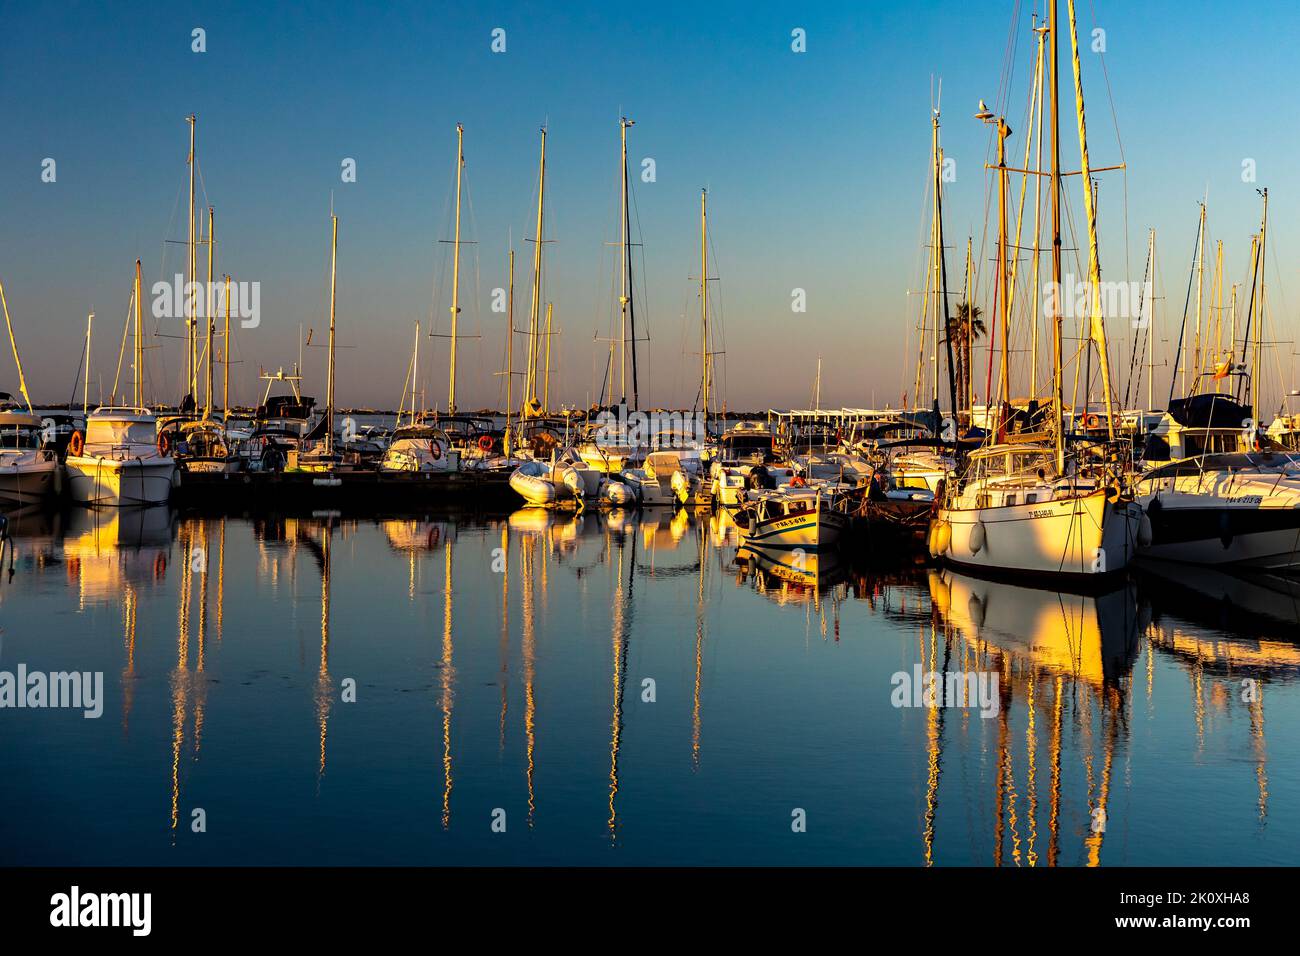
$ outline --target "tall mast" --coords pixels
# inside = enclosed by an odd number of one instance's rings
[[[1064,442],[1065,413],[1063,398],[1062,352],[1063,348],[1061,269],[1062,244],[1060,211],[1061,185],[1059,129],[1059,83],[1058,0],[1049,0],[1050,70],[1051,128],[1051,185],[1050,192],[1052,215],[1052,277],[1051,318],[1053,326],[1053,396],[1055,409],[1057,473],[1063,472],[1065,467]]]
[[[453,249],[453,276],[451,312],[452,316],[451,329],[448,413],[455,414],[456,408],[456,375],[458,316],[459,311],[458,298],[462,173],[464,164],[463,147],[463,126],[457,123],[457,139],[456,196],[455,229]]]
[[[998,140],[996,169],[998,177],[998,233],[997,288],[994,296],[997,306],[994,316],[995,329],[1001,318],[1001,344],[999,386],[1001,405],[997,420],[997,436],[1000,441],[1009,417],[1006,413],[1011,401],[1009,377],[1009,355],[1010,285],[1007,264],[1007,184],[1008,168],[1006,164],[1005,143],[1012,132],[1003,115],[995,116],[981,101],[980,109],[975,118],[995,126]],[[988,396],[990,406],[992,396]]]
[[[91,359],[91,344],[93,319],[95,315],[93,311],[88,314],[87,327],[85,350],[85,366],[83,388],[83,416],[88,413],[88,389]]]
[[[224,420],[229,418],[229,376],[230,354],[230,275],[225,275],[225,320],[223,340],[223,399],[222,406]]]
[[[936,200],[935,232],[936,236],[935,251],[938,261],[938,268],[936,274],[943,325],[945,332],[951,327],[947,290],[946,259],[944,248],[944,238],[942,204],[942,183],[941,164],[937,163],[934,171],[935,181],[934,185]],[[957,385],[954,373],[954,355],[951,335],[945,334],[949,384],[950,406],[955,419],[958,402],[957,393]],[[939,113],[935,108],[933,119],[935,126],[937,144],[937,134]],[[937,384],[938,376],[938,357],[936,353],[935,368],[935,378]],[[940,320],[940,310],[936,309],[936,325]]]
[[[332,215],[330,314],[327,374],[327,405],[326,454],[333,454],[334,379],[335,363],[336,274],[338,216]]]
[[[1200,208],[1197,245],[1198,253],[1196,272],[1197,279],[1196,302],[1196,324],[1192,356],[1192,390],[1198,390],[1199,378],[1202,367],[1202,303],[1206,220],[1206,204],[1202,201]],[[1187,363],[1184,363],[1183,376],[1184,394],[1188,394],[1187,387]]]
[[[700,278],[702,356],[702,402],[704,418],[706,424],[709,410],[710,388],[707,285],[708,281],[707,236],[707,189],[701,189],[701,255]]]
[[[412,398],[410,424],[414,425],[416,421],[417,403],[419,346],[420,324],[418,319],[415,324],[415,336],[413,350],[411,380],[411,400]]]
[[[1252,276],[1252,287],[1247,317],[1246,341],[1243,341],[1243,363],[1245,359],[1245,351],[1249,343],[1249,335],[1253,324],[1255,335],[1252,364],[1249,378],[1245,379],[1245,395],[1254,411],[1258,406],[1256,380],[1261,372],[1265,291],[1264,287],[1268,209],[1268,189],[1261,190],[1263,208],[1260,231]]]
[[[214,329],[213,313],[215,228],[213,207],[209,205],[208,216],[208,261],[205,317],[206,335],[206,402],[204,412],[204,418],[210,417],[213,405],[214,359],[213,345]]]
[[[1038,38],[1036,86],[1037,104],[1036,129],[1033,135],[1035,146],[1035,199],[1032,280],[1032,304],[1030,380],[1030,394],[1033,399],[1038,397],[1039,336],[1041,295],[1040,272],[1040,259],[1042,191],[1042,159],[1044,79],[1044,55],[1047,27],[1036,23],[1035,28]]]
[[[998,151],[997,155],[998,175],[999,240],[997,270],[998,298],[1001,315],[1000,389],[1003,406],[1009,406],[1011,401],[1009,374],[1009,324],[1010,320],[1009,299],[1010,291],[1007,266],[1007,170],[1005,156],[1005,142],[1010,130],[1003,117],[998,117]],[[1005,428],[1005,413],[999,412],[999,433]]]
[[[1148,305],[1147,326],[1148,380],[1148,396],[1147,411],[1154,410],[1154,308],[1155,244],[1155,228],[1150,229],[1149,241],[1150,283],[1147,296]]]
[[[508,258],[508,317],[507,340],[507,365],[506,374],[507,390],[506,413],[506,426],[503,445],[503,450],[508,458],[510,451],[510,438],[512,403],[513,357],[513,339],[515,332],[513,322],[514,284],[514,250],[510,247]]]
[[[144,407],[143,396],[142,369],[143,352],[141,336],[142,322],[142,262],[138,258],[136,263],[134,296],[135,302],[134,329],[134,353],[133,357],[134,371],[134,386],[133,403],[135,407],[140,408]]]
[[[968,236],[966,256],[965,300],[967,312],[966,317],[967,326],[964,337],[964,353],[963,360],[968,419],[968,424],[973,425],[974,390],[973,377],[973,352],[974,326],[972,237]]]
[[[1080,172],[1089,234],[1089,277],[1091,308],[1090,335],[1097,351],[1102,380],[1103,397],[1106,410],[1108,440],[1114,441],[1116,424],[1112,399],[1108,350],[1101,300],[1096,206],[1091,183],[1091,169],[1087,145],[1086,124],[1074,0],[1068,0],[1077,118],[1081,158]]]
[[[25,376],[16,343],[10,318],[7,307],[7,301],[4,296],[3,283],[0,283],[0,305],[2,305],[9,337],[19,377],[19,387],[30,413],[33,411],[25,380]]]
[[[1216,365],[1220,359],[1222,352],[1223,271],[1223,243],[1220,238],[1216,243],[1216,264],[1211,286],[1211,308],[1214,317],[1213,326],[1213,352]]]
[[[939,358],[941,299],[943,291],[940,287],[939,213],[941,200],[940,192],[942,157],[939,142],[939,116],[936,108],[932,117],[932,154],[934,181],[934,192],[932,206],[931,249],[931,270],[935,301],[933,312],[934,320],[933,353],[933,381],[932,400],[936,406],[939,398]]]
[[[524,400],[524,405],[531,405],[536,409],[538,341],[541,293],[545,179],[546,126],[541,127],[541,156],[539,164],[538,195],[533,270],[532,294],[530,309],[529,340],[529,351]]]
[[[630,336],[631,347],[632,407],[638,408],[635,314],[633,302],[633,284],[630,243],[629,177],[627,155],[627,129],[635,124],[633,120],[622,116],[620,123],[622,169],[621,188],[622,236],[622,280],[620,302],[622,324],[621,339],[621,402],[627,402],[627,377],[629,360],[628,349]]]
[[[187,161],[189,176],[189,218],[187,259],[188,273],[187,299],[188,313],[186,318],[187,328],[187,370],[186,387],[187,393],[192,399],[197,388],[197,367],[196,290],[195,285],[197,268],[196,219],[195,207],[196,193],[196,114],[191,114],[186,118],[190,128],[190,147]]]

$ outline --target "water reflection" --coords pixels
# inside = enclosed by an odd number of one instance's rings
[[[1265,701],[1283,719],[1300,708],[1300,582],[1147,565],[1109,594],[1065,594],[934,569],[864,567],[846,555],[747,552],[726,514],[561,514],[532,509],[499,518],[180,517],[164,509],[13,516],[13,577],[0,578],[6,661],[76,667],[84,657],[116,674],[121,738],[33,719],[0,741],[0,766],[22,771],[55,733],[74,760],[52,786],[106,792],[123,810],[118,860],[252,862],[323,861],[334,844],[373,862],[678,862],[1059,865],[1205,861],[1237,848],[1287,861],[1299,832],[1294,812],[1300,757],[1266,748]],[[894,708],[890,675],[917,673],[996,675],[996,706],[986,718],[972,698]],[[186,825],[198,800],[255,837],[201,850]],[[0,805],[59,851],[58,824],[12,788]],[[786,805],[819,807],[819,833],[790,845]],[[528,839],[490,841],[489,812],[500,808]],[[42,634],[40,625],[57,607],[74,607],[75,625]],[[1202,828],[1205,800],[1214,801],[1217,830]],[[120,762],[112,776],[90,768],[106,756]]]

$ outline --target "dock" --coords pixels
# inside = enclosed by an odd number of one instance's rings
[[[509,488],[509,472],[385,473],[374,471],[342,471],[334,473],[292,472],[184,473],[173,495],[173,505],[188,510],[234,511],[265,508],[286,511],[331,510],[420,513],[431,510],[453,510],[475,512],[508,512],[519,506],[518,496]]]

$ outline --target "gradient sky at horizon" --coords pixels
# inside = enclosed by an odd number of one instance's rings
[[[916,296],[923,274],[932,82],[942,77],[944,151],[958,166],[945,195],[950,284],[960,288],[966,235],[982,247],[991,131],[972,117],[979,97],[1007,108],[1018,163],[1033,46],[1029,16],[1043,3],[789,4],[405,4],[341,8],[326,4],[19,5],[0,1],[0,272],[34,399],[61,402],[73,397],[87,310],[97,312],[91,396],[112,386],[136,256],[149,284],[183,269],[185,220],[187,113],[198,114],[200,202],[216,206],[219,272],[261,283],[261,326],[235,334],[234,399],[258,398],[257,369],[296,362],[300,327],[327,328],[330,204],[339,213],[339,403],[395,408],[410,357],[414,321],[447,332],[448,264],[456,122],[464,123],[467,187],[461,287],[463,344],[457,398],[462,409],[501,404],[505,319],[490,310],[492,288],[504,285],[507,245],[516,248],[516,326],[527,323],[539,125],[549,125],[545,297],[555,304],[552,404],[595,400],[615,308],[620,113],[635,119],[628,145],[635,175],[644,157],[655,159],[656,182],[635,182],[640,308],[652,340],[642,362],[641,405],[691,406],[698,388],[698,190],[708,186],[714,274],[725,339],[723,394],[732,410],[808,404],[820,354],[824,406],[899,404],[916,366]],[[1285,4],[1156,3],[1138,5],[1096,0],[1078,5],[1093,165],[1117,164],[1116,118],[1128,173],[1101,173],[1102,262],[1105,278],[1141,280],[1148,226],[1158,229],[1161,334],[1181,318],[1200,198],[1208,191],[1211,240],[1224,239],[1227,281],[1243,281],[1260,206],[1255,187],[1270,186],[1270,279],[1273,388],[1292,387],[1297,202],[1288,163],[1297,153],[1293,92],[1275,78],[1290,76],[1300,11]],[[173,401],[180,395],[184,356],[178,340],[159,338],[148,360],[153,398]],[[420,362],[429,405],[446,406],[447,340],[424,338]],[[306,392],[323,396],[323,349],[306,352]],[[1129,329],[1112,322],[1113,360],[1127,366]],[[980,304],[991,310],[990,244],[981,257]],[[1073,122],[1063,124],[1062,161],[1078,168]],[[18,391],[7,349],[0,352],[0,390]],[[999,94],[1011,33],[1016,33],[1010,94]],[[1087,48],[1096,26],[1106,29],[1106,63]],[[1063,104],[1069,110],[1068,38],[1062,38]],[[357,160],[357,183],[340,182],[343,158]],[[792,289],[807,290],[807,313],[791,313]],[[193,27],[206,29],[207,53],[191,52]],[[43,158],[57,160],[57,183],[41,182]],[[506,29],[506,53],[490,51],[493,28]],[[792,29],[807,31],[807,53],[791,51]],[[1255,160],[1258,182],[1241,181],[1245,158]],[[181,321],[164,320],[161,332],[181,334]]]

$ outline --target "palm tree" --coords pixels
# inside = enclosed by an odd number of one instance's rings
[[[970,393],[970,379],[973,361],[973,342],[987,332],[980,308],[966,301],[961,301],[957,306],[955,314],[949,314],[947,334],[953,345],[957,366],[956,370],[957,390],[960,400],[965,400]]]

